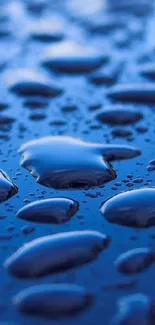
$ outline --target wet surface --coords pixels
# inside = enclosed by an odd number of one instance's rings
[[[131,324],[152,325],[153,309],[151,303],[154,299],[154,263],[131,276],[118,271],[114,263],[123,254],[130,253],[120,264],[127,262],[130,272],[146,265],[144,250],[139,258],[130,251],[138,249],[154,250],[155,233],[154,229],[155,143],[154,137],[155,131],[154,123],[155,95],[154,70],[155,55],[154,40],[154,2],[150,0],[126,1],[106,0],[85,0],[85,4],[80,0],[50,1],[46,0],[6,1],[0,2],[0,73],[1,77],[0,98],[0,156],[1,168],[4,172],[0,173],[0,199],[1,203],[0,224],[0,273],[1,277],[0,304],[0,317],[2,324],[64,325],[95,324],[97,319],[106,324]],[[37,296],[36,286],[51,286],[63,283],[83,287],[94,296],[93,304],[77,313],[57,319],[44,318],[21,312],[13,303],[13,298],[32,286]],[[99,231],[101,237],[106,234],[108,247],[95,258],[98,246],[92,249],[92,240],[83,247],[83,241],[78,251],[78,268],[75,262],[66,269],[64,266],[71,251],[73,240],[64,253],[64,245],[59,245],[60,261],[64,258],[65,263],[61,265],[61,272],[50,272],[46,268],[50,253],[44,255],[44,243],[43,250],[44,259],[38,259],[36,270],[42,273],[41,267],[45,267],[42,276],[20,278],[19,274],[25,271],[27,276],[33,270],[31,260],[36,264],[36,251],[35,240],[45,243],[44,237],[71,233],[87,231]],[[79,208],[73,216],[64,222],[41,224],[41,215],[31,215],[28,204],[40,201],[41,206],[43,201],[56,198],[67,198],[73,202],[78,202]],[[16,259],[20,249],[23,260],[23,249],[28,262],[24,261],[25,268]],[[124,302],[125,310],[124,314],[116,303],[122,298]],[[100,212],[100,208],[109,204],[107,217]],[[56,137],[60,137],[60,142],[53,147],[50,142]],[[34,256],[31,249],[29,255],[26,246],[29,241],[34,248]],[[24,217],[17,217],[20,209],[25,207]],[[13,258],[10,262],[10,270],[2,265]],[[139,195],[129,193],[144,188]],[[68,204],[61,210],[61,215],[67,211]],[[85,259],[81,259],[83,248],[86,254]],[[10,271],[14,264],[16,276]],[[119,205],[119,194],[124,196]],[[108,212],[113,204],[112,215]],[[98,118],[102,112],[103,122]],[[47,146],[44,138],[49,138]],[[23,148],[21,154],[18,153],[19,148]],[[53,218],[53,214],[48,214],[48,218]],[[76,236],[78,246],[80,236]],[[27,170],[31,171],[37,182]],[[123,111],[117,114],[121,106]],[[30,146],[30,141],[34,141],[34,145]],[[23,153],[25,158],[20,163]],[[38,153],[35,147],[38,143]]]

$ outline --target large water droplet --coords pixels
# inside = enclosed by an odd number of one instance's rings
[[[155,225],[155,199],[154,201],[155,193],[155,188],[143,188],[139,189],[125,192],[117,195],[111,198],[104,203],[101,207],[101,212],[106,219],[110,222],[115,224],[124,225],[130,227],[145,228],[150,227]]]
[[[61,234],[51,235],[36,239],[30,242],[22,247],[10,257],[5,261],[4,266],[9,272],[18,277],[35,277],[42,276],[78,266],[89,262],[96,258],[97,258],[98,254],[109,246],[110,241],[109,237],[96,231],[74,231],[76,232],[59,233]]]
[[[75,214],[78,209],[79,204],[75,201],[67,198],[50,198],[52,199],[47,199],[34,202],[31,203],[21,208],[17,213],[17,217],[29,221],[51,224],[59,224],[63,223],[67,221]]]
[[[22,312],[30,314],[41,315],[45,317],[61,317],[78,312],[87,306],[92,302],[92,296],[87,289],[83,287],[75,285],[70,284],[66,284],[60,283],[62,284],[54,284],[42,285],[31,287],[22,291],[15,296],[13,300],[14,304],[20,312]]]
[[[88,143],[73,138],[57,136],[58,137],[47,137],[31,141],[25,144],[19,149],[19,153],[22,155],[21,164],[24,168],[28,169],[37,180],[37,182],[48,187],[59,188],[81,188],[97,186],[101,185],[108,181],[110,181],[117,176],[111,167],[107,162],[107,160],[111,160],[128,159],[136,156],[140,154],[140,151],[133,147],[120,145],[107,145]]]

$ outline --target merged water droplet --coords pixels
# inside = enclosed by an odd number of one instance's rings
[[[18,192],[18,187],[12,182],[11,181],[9,177],[4,171],[0,170],[0,202],[2,202],[8,199],[14,195]]]
[[[151,305],[152,304],[151,299],[147,296],[143,294],[139,293],[131,295],[124,297],[122,297],[118,302],[118,314],[113,318],[112,325],[126,325],[124,324],[133,325],[137,324],[146,325],[153,325],[154,323],[152,322]]]
[[[4,81],[6,85],[9,89],[10,90],[18,94],[18,95],[27,96],[34,96],[36,95],[48,97],[54,97],[61,94],[63,90],[61,86],[55,81],[57,80],[52,80],[41,74],[32,70],[26,69],[15,69],[8,71],[8,72],[4,78]]]
[[[81,188],[98,186],[103,184],[108,181],[110,181],[116,177],[115,172],[107,162],[109,160],[129,159],[130,158],[135,157],[140,154],[140,151],[133,147],[120,145],[106,145],[91,143],[89,143],[69,137],[55,136],[57,137],[47,137],[31,141],[25,144],[19,149],[19,153],[22,155],[21,162],[20,162],[23,167],[29,170],[32,175],[36,178],[37,182],[48,187],[59,188]]]
[[[21,208],[17,213],[17,217],[28,221],[38,222],[42,223],[53,224],[60,224],[68,221],[77,211],[79,206],[78,202],[75,201],[68,198],[52,198],[43,200],[33,202]]]
[[[47,236],[36,239],[30,242],[19,249],[11,256],[5,261],[4,266],[9,272],[16,276],[25,278],[30,277],[36,277],[43,276],[48,274],[66,270],[89,262],[97,258],[100,252],[107,248],[109,245],[110,241],[109,237],[96,231],[76,231],[74,232],[70,232]]]
[[[113,106],[106,107],[101,110],[98,111],[95,116],[97,120],[98,120],[101,122],[111,124],[116,124],[121,125],[133,123],[137,121],[142,118],[142,113],[137,109],[136,108],[117,105],[113,105]]]
[[[155,188],[143,188],[141,189],[133,190],[118,194],[118,195],[114,196],[106,201],[101,207],[101,212],[106,220],[112,223],[122,225],[130,227],[143,228],[147,228],[155,225],[155,202],[154,198],[155,194]]]
[[[155,255],[153,251],[149,248],[138,248],[136,249],[130,250],[119,256],[114,263],[115,266],[119,272],[130,275],[142,272],[144,270],[150,266],[154,261],[155,259]]]
[[[135,102],[139,102],[143,103],[148,102],[154,102],[155,100],[155,85],[152,83],[143,83],[139,84],[135,83],[136,84],[119,84],[110,88],[107,92],[107,95],[113,99],[122,101]]]
[[[56,284],[40,285],[28,288],[22,291],[15,296],[13,300],[14,304],[20,312],[37,315],[37,316],[52,317],[63,317],[72,314],[76,313],[85,308],[92,302],[92,296],[86,288],[77,285],[67,284],[62,283],[60,284]]]
[[[42,58],[42,64],[46,67],[50,69],[58,72],[67,73],[77,73],[75,74],[87,73],[95,69],[100,67],[107,59],[107,55],[106,54],[102,54],[95,50],[94,48],[84,47],[78,44],[72,42],[66,41],[67,42],[62,42],[56,45],[51,46],[51,48],[47,49],[43,57]]]

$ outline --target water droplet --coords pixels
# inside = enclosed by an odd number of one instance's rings
[[[101,212],[107,221],[112,223],[126,226],[130,227],[145,228],[150,227],[155,225],[155,199],[154,201],[155,189],[153,188],[143,188],[141,189],[133,190],[118,194],[118,195],[114,196],[105,202],[101,207]]]
[[[24,102],[24,106],[32,109],[43,108],[47,106],[48,104],[48,103],[44,97],[36,96],[31,96],[31,97],[26,99]]]
[[[2,202],[10,198],[18,192],[18,188],[15,184],[11,182],[10,178],[8,176],[4,171],[0,170],[0,202]]]
[[[64,38],[64,34],[60,21],[55,20],[51,19],[50,21],[44,20],[39,20],[39,22],[33,24],[30,28],[30,37],[35,40],[38,40],[44,42],[59,41],[63,39]]]
[[[115,61],[117,62],[112,62],[112,63],[100,68],[99,70],[92,72],[89,76],[89,81],[96,85],[113,84],[117,79],[122,68],[123,63],[118,61],[119,62]]]
[[[35,228],[31,226],[24,226],[21,228],[21,232],[25,235],[28,235],[32,233],[33,231],[34,233]]]
[[[138,248],[136,249],[130,250],[119,256],[114,263],[115,266],[119,272],[130,275],[133,274],[139,273],[146,269],[147,268],[154,262],[155,258],[154,252],[149,248]]]
[[[107,95],[113,99],[122,101],[137,102],[143,102],[141,103],[150,102],[154,102],[155,100],[155,85],[152,83],[143,83],[141,84],[119,84],[110,88],[107,92]]]
[[[22,156],[21,161],[21,165],[29,171],[36,178],[37,182],[48,187],[59,188],[81,188],[98,186],[103,184],[108,181],[110,181],[116,177],[116,174],[107,161],[111,160],[128,159],[136,156],[140,154],[140,151],[133,147],[120,145],[106,145],[91,143],[89,143],[69,137],[64,137],[59,136],[55,137],[47,137],[31,141],[23,145],[19,150],[19,152]]]
[[[138,293],[136,294],[131,295],[124,297],[123,297],[119,300],[117,305],[118,307],[118,314],[113,318],[112,325],[126,325],[124,324],[133,325],[137,324],[146,325],[153,325],[151,321],[151,299],[145,295],[143,294]]]
[[[46,118],[46,115],[42,113],[35,113],[30,115],[29,114],[29,119],[33,121],[38,121],[42,120]]]
[[[138,67],[138,72],[144,76],[146,77],[154,80],[155,78],[155,64],[153,63],[146,63],[148,64],[144,64]]]
[[[131,107],[127,107],[115,105],[116,106],[111,106],[103,108],[102,110],[98,111],[96,115],[95,114],[96,119],[102,122],[110,124],[116,124],[121,125],[133,123],[137,121],[142,118],[142,113],[138,110]]]
[[[62,88],[57,84],[56,80],[52,80],[41,74],[32,70],[24,69],[14,69],[12,70],[7,72],[5,77],[4,79],[5,83],[10,90],[18,94],[18,95],[27,96],[36,95],[48,97],[49,96],[53,97],[58,95],[62,92]]]
[[[45,317],[59,317],[68,316],[69,314],[73,314],[78,312],[87,306],[92,302],[92,296],[86,288],[77,285],[69,284],[60,283],[62,284],[56,284],[40,285],[31,287],[24,290],[19,293],[14,297],[13,302],[19,311],[30,314],[41,315]]]
[[[34,202],[31,203],[21,208],[17,213],[17,217],[29,221],[52,224],[52,223],[56,224],[60,224],[68,221],[77,211],[79,206],[78,202],[72,200],[67,198],[50,198],[52,199],[47,199]]]
[[[152,160],[148,163],[151,165],[155,166],[155,160]]]
[[[96,231],[76,231],[74,232],[70,232],[47,236],[36,239],[30,242],[19,249],[13,255],[8,258],[4,264],[4,266],[9,272],[18,277],[34,277],[43,276],[52,273],[69,269],[89,262],[97,258],[98,254],[109,246],[110,241],[109,237]]]
[[[54,70],[58,72],[69,73],[87,73],[101,66],[107,59],[107,55],[106,55],[99,53],[93,48],[82,47],[81,45],[75,43],[69,42],[65,41],[67,42],[62,42],[57,45],[54,45],[46,51],[42,59],[42,63],[43,65],[51,70]]]
[[[115,12],[117,11],[120,12],[124,12],[128,13],[131,12],[137,15],[148,15],[152,8],[152,1],[140,0],[139,0],[136,4],[134,0],[122,0],[118,2],[119,1],[114,0],[110,0],[108,6],[109,4],[109,9]]]
[[[128,137],[132,135],[132,131],[128,129],[121,127],[114,127],[111,132],[114,137],[119,137],[124,138]]]
[[[105,16],[101,15],[94,16],[92,17],[94,18],[87,22],[87,27],[90,32],[98,34],[103,34],[112,32],[116,30],[117,29],[124,27],[126,24],[126,22],[123,16],[118,18],[117,16],[111,13],[111,14],[106,12],[106,14]]]

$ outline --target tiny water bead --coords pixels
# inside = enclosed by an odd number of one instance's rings
[[[97,258],[98,255],[109,246],[110,242],[110,238],[102,233],[95,231],[73,231],[75,232],[59,233],[61,234],[51,235],[39,238],[32,241],[20,248],[5,261],[4,266],[11,274],[16,276],[20,278],[31,278],[43,276],[73,268],[89,262]]]
[[[93,297],[91,293],[85,288],[80,286],[71,284],[62,283],[60,284],[56,284],[40,285],[28,288],[22,291],[16,295],[13,299],[13,303],[21,313],[22,312],[30,314],[33,314],[37,316],[52,317],[57,318],[75,314],[86,307],[92,303]]]
[[[60,189],[67,188],[82,188],[93,187],[101,185],[116,178],[116,174],[108,162],[108,161],[133,158],[140,154],[140,150],[126,145],[120,145],[88,143],[74,138],[57,136],[53,137],[52,136],[30,141],[24,145],[18,150],[22,157],[20,162],[23,167],[30,171],[33,177],[35,177],[38,183],[46,186]]]
[[[79,205],[79,203],[73,200],[66,198],[50,198],[52,199],[47,199],[33,202],[21,208],[17,213],[17,217],[25,220],[34,222],[52,224],[60,224],[66,222],[77,212]]]
[[[2,202],[10,198],[18,192],[18,187],[11,181],[9,177],[4,171],[0,170],[0,202]]]
[[[155,188],[140,188],[142,189],[133,190],[121,193],[112,197],[102,204],[100,210],[104,218],[111,223],[122,225],[129,227],[142,228],[146,228],[151,227],[155,225],[155,202],[154,198],[155,192]]]

